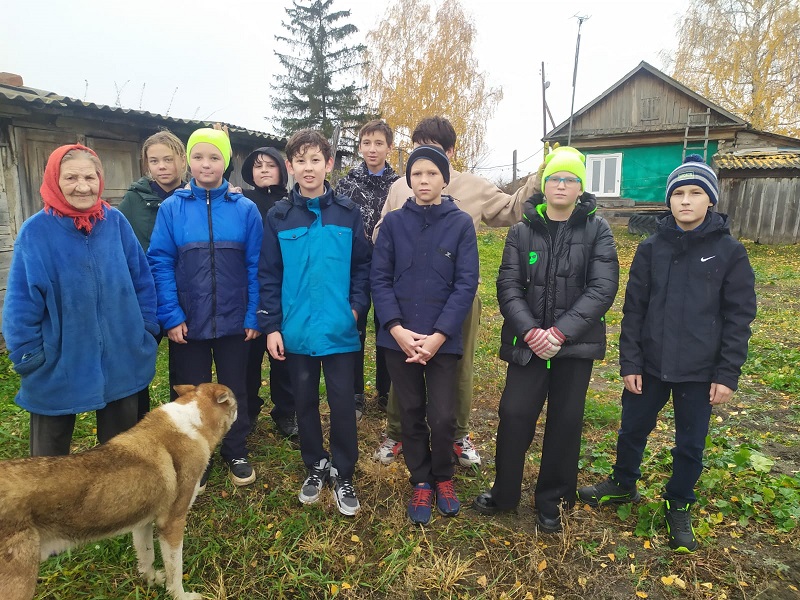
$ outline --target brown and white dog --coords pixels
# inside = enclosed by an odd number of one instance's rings
[[[140,573],[148,583],[166,584],[167,591],[177,600],[200,600],[201,594],[184,592],[182,552],[184,529],[188,511],[196,496],[199,482],[214,449],[235,421],[237,402],[230,389],[222,385],[209,383],[196,386],[187,385],[175,386],[180,398],[152,411],[139,424],[104,444],[84,452],[62,457],[38,457],[0,462],[0,595],[3,600],[30,600],[34,595],[40,561],[76,545],[132,531]],[[157,525],[165,571],[154,571],[153,522]]]

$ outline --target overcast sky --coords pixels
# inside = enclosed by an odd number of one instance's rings
[[[272,125],[264,118],[273,115],[269,99],[278,62],[273,53],[276,43],[290,0],[216,0],[119,2],[115,0],[1,0],[0,7],[4,25],[0,43],[0,70],[21,74],[26,85],[101,104],[117,105],[183,118],[214,119],[272,133]],[[540,160],[542,129],[541,64],[544,60],[549,86],[547,100],[557,124],[569,117],[573,65],[578,24],[575,15],[590,16],[582,27],[575,110],[592,100],[644,60],[660,69],[664,67],[659,52],[675,50],[676,22],[690,0],[565,0],[546,2],[530,0],[460,0],[477,27],[476,56],[491,85],[503,88],[504,97],[487,129],[487,153],[478,172],[491,179],[511,180],[511,154],[516,148],[522,174],[536,169]],[[351,10],[352,22],[360,29],[356,43],[376,27],[391,3],[378,0],[334,0],[334,10]]]

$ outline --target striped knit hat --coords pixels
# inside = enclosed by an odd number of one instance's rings
[[[719,193],[718,179],[711,167],[705,163],[700,155],[694,154],[686,156],[683,163],[672,172],[667,179],[666,200],[666,205],[670,207],[670,197],[676,188],[687,185],[696,185],[703,189],[707,194],[712,204],[716,205],[718,201]]]

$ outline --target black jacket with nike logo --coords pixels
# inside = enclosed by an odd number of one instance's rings
[[[736,390],[742,366],[747,357],[750,326],[756,314],[755,278],[744,246],[730,235],[727,215],[709,212],[703,224],[696,230],[685,232],[678,229],[671,213],[659,220],[656,234],[641,242],[634,257],[626,290],[619,347],[622,376],[646,372],[666,382],[715,382]]]

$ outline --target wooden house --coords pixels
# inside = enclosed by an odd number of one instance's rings
[[[0,309],[4,297],[14,240],[24,220],[41,209],[42,202],[39,191],[47,158],[56,147],[70,143],[82,143],[95,150],[102,161],[105,173],[105,189],[103,197],[113,204],[118,204],[131,183],[141,177],[143,172],[140,162],[141,145],[145,139],[158,130],[169,129],[185,142],[194,129],[213,126],[210,122],[173,118],[147,112],[95,104],[24,86],[21,76],[4,73],[0,75]],[[265,133],[228,125],[235,167],[230,180],[235,185],[242,185],[238,169],[244,159],[255,147],[268,146],[284,149],[285,140]]]
[[[746,121],[694,92],[679,82],[645,62],[641,62],[638,66],[595,99],[574,114],[571,129],[571,144],[587,154],[587,190],[596,194],[602,205],[631,205],[642,202],[663,202],[667,176],[690,153],[701,154],[710,165],[713,155],[754,147],[800,147],[800,140],[753,129]],[[544,140],[566,144],[570,135],[570,125],[568,119],[549,132]]]

